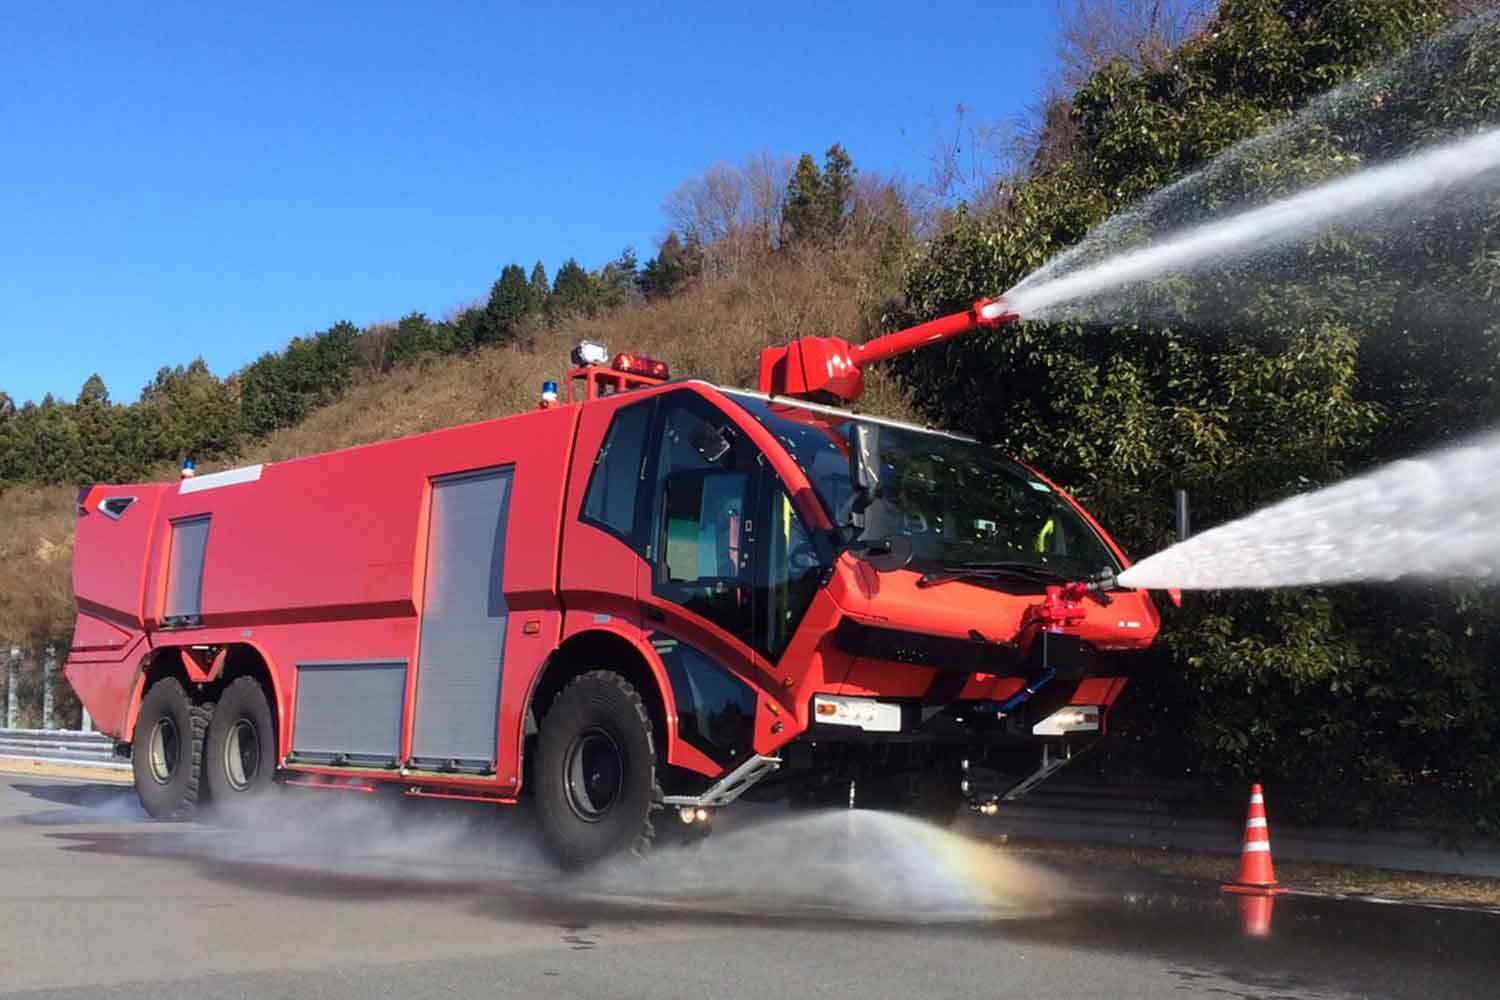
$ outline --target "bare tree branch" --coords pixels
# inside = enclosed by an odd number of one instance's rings
[[[1059,65],[1057,88],[1063,95],[1076,91],[1099,69],[1118,58],[1135,71],[1161,64],[1171,51],[1205,25],[1215,9],[1214,0],[1057,0],[1059,27],[1057,50]]]

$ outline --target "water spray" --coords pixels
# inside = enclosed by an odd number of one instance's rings
[[[1500,129],[1490,129],[1460,140],[1418,152],[1390,164],[1366,169],[1256,208],[1206,222],[1133,251],[1125,252],[1063,276],[1042,279],[1047,268],[1021,281],[1002,297],[1007,309],[1025,318],[1043,318],[1063,305],[1154,278],[1196,271],[1232,258],[1240,258],[1313,235],[1333,224],[1426,196],[1442,194],[1500,168]]]
[[[1201,589],[1268,588],[1401,579],[1470,579],[1494,582],[1500,569],[1500,432],[1492,431],[1452,448],[1383,466],[1363,476],[1291,498],[1190,538],[1142,561],[1119,576],[1122,587]]]

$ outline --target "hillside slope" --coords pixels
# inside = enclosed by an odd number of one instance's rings
[[[815,258],[786,259],[690,289],[665,301],[631,304],[595,317],[576,315],[552,324],[533,323],[516,343],[448,356],[431,356],[356,383],[336,401],[229,458],[199,464],[201,473],[241,464],[277,461],[534,409],[544,380],[563,381],[571,347],[583,338],[603,341],[614,350],[630,350],[668,361],[675,376],[695,376],[726,384],[754,386],[760,349],[805,334],[865,337],[884,294],[865,268],[832,252]],[[70,576],[75,489],[22,485],[0,493],[0,562],[9,577],[0,591],[0,639],[35,646],[69,637],[74,614]],[[874,373],[861,409],[899,417],[912,414],[893,381]],[[166,465],[155,469],[151,479],[175,479],[177,467]]]

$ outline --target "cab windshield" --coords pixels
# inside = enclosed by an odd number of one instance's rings
[[[822,409],[734,394],[733,399],[779,439],[802,468],[846,543],[871,542],[899,535],[912,541],[914,569],[932,570],[978,563],[1020,564],[1074,578],[1121,569],[1109,548],[1073,506],[1027,469],[994,450],[964,438],[850,416]],[[878,468],[878,484],[868,492],[857,487],[850,458],[862,437],[879,461],[867,465],[867,477]],[[862,436],[855,433],[860,423],[869,428]],[[855,525],[861,506],[863,526]]]

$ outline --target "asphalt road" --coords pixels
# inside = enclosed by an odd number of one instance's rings
[[[265,821],[243,830],[144,821],[130,789],[59,779],[0,776],[0,993],[57,997],[659,997],[1189,997],[1496,996],[1500,989],[1500,915],[1287,897],[1277,900],[1269,937],[1247,937],[1236,903],[1205,887],[1028,867],[910,822],[837,814],[798,818],[773,817],[607,872],[566,879],[538,858],[523,825],[484,810],[399,808],[347,793],[290,792]]]

